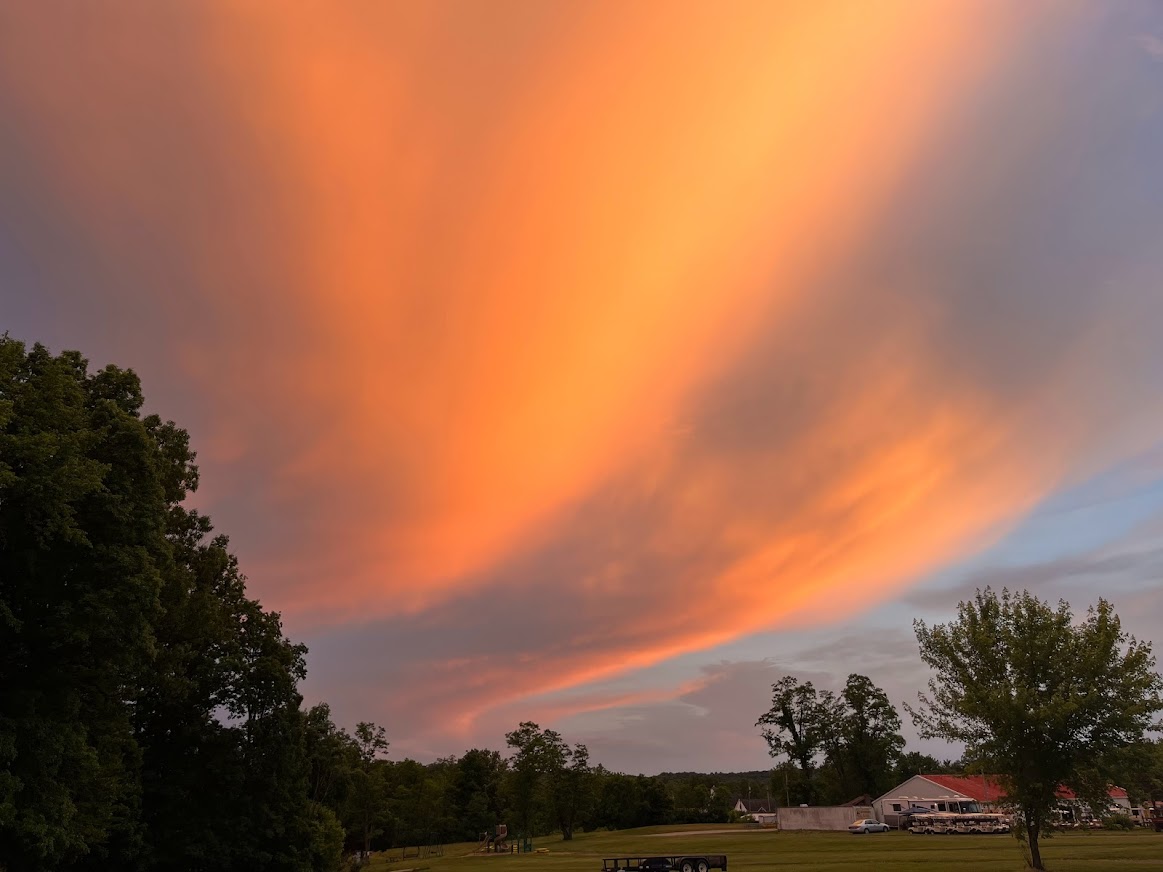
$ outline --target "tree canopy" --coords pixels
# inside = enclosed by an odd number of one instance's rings
[[[783,756],[798,766],[802,780],[804,801],[810,803],[814,800],[812,779],[817,757],[823,748],[836,715],[836,703],[834,695],[829,691],[818,692],[810,681],[801,683],[791,676],[785,676],[772,686],[772,707],[760,716],[757,723],[773,757]]]
[[[1140,741],[1163,706],[1163,680],[1156,671],[1150,646],[1125,633],[1109,602],[1101,599],[1078,622],[1066,601],[1053,606],[1028,593],[995,592],[988,588],[959,605],[956,621],[930,627],[920,620],[914,623],[923,661],[934,671],[927,694],[918,694],[919,705],[909,710],[922,736],[965,743],[967,756],[1003,778],[1008,797],[1021,813],[1032,867],[1043,869],[1038,841],[1056,806],[1058,791],[1063,785],[1105,807],[1105,794],[1118,750]]]
[[[829,752],[829,758],[837,770],[843,789],[853,797],[864,793],[875,798],[894,784],[894,767],[905,743],[901,733],[901,718],[885,692],[864,675],[851,674],[842,690],[836,713],[835,740]]]
[[[539,806],[551,809],[564,840],[572,840],[575,821],[584,814],[591,799],[589,753],[585,745],[577,744],[571,748],[557,731],[541,728],[536,723],[524,722],[506,736],[507,745],[513,750],[514,796],[521,833],[532,835],[536,824],[535,809]]]
[[[143,396],[135,374],[110,366],[91,374],[86,361],[74,351],[58,355],[2,337],[0,343],[0,683],[0,865],[15,869],[311,869],[312,828],[299,823],[309,817],[298,683],[305,675],[304,649],[284,638],[279,617],[245,596],[245,582],[223,536],[214,536],[209,519],[182,505],[199,480],[187,434],[173,424],[142,414]]]
[[[811,682],[799,682],[794,676],[785,676],[772,686],[772,707],[757,720],[772,757],[783,758],[795,765],[797,771],[780,770],[771,786],[775,795],[808,803],[819,802],[821,798],[838,803],[862,794],[877,795],[890,787],[895,773],[894,765],[904,745],[899,715],[884,691],[865,676],[851,673],[839,695],[827,690],[817,690]]]

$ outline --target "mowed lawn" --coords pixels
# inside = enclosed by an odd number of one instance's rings
[[[473,854],[474,845],[448,846],[443,857],[388,863],[378,857],[371,867],[377,871],[424,869],[434,872],[601,872],[602,857],[668,855],[699,852],[728,854],[729,872],[759,872],[763,870],[833,870],[837,872],[913,872],[1019,872],[1025,868],[1021,847],[1012,836],[918,836],[900,832],[854,836],[847,833],[784,832],[738,828],[728,832],[714,832],[728,827],[710,826],[700,828],[680,826],[579,834],[569,843],[552,836],[536,840],[533,847],[550,849],[548,854],[497,855]],[[1109,870],[1163,870],[1163,833],[1141,830],[1130,832],[1093,831],[1056,835],[1043,842],[1043,860],[1052,872],[1105,872]]]

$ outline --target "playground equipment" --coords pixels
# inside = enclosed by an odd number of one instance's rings
[[[482,832],[480,835],[480,843],[478,847],[478,852],[484,852],[505,853],[509,852],[509,848],[507,844],[507,838],[508,834],[507,825],[502,823],[497,825],[494,832]]]
[[[507,824],[498,824],[493,833],[485,832],[480,833],[477,853],[526,853],[534,851],[531,839],[520,834],[516,835],[511,844]]]

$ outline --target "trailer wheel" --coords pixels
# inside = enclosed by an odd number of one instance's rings
[[[698,872],[708,872],[709,867],[705,860],[699,860],[697,867]]]
[[[689,859],[683,861],[681,868],[682,872],[694,872],[694,867]]]

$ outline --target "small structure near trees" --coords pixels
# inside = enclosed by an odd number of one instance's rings
[[[776,808],[770,799],[753,799],[739,797],[732,809],[744,820],[767,825],[774,825],[778,817]]]

